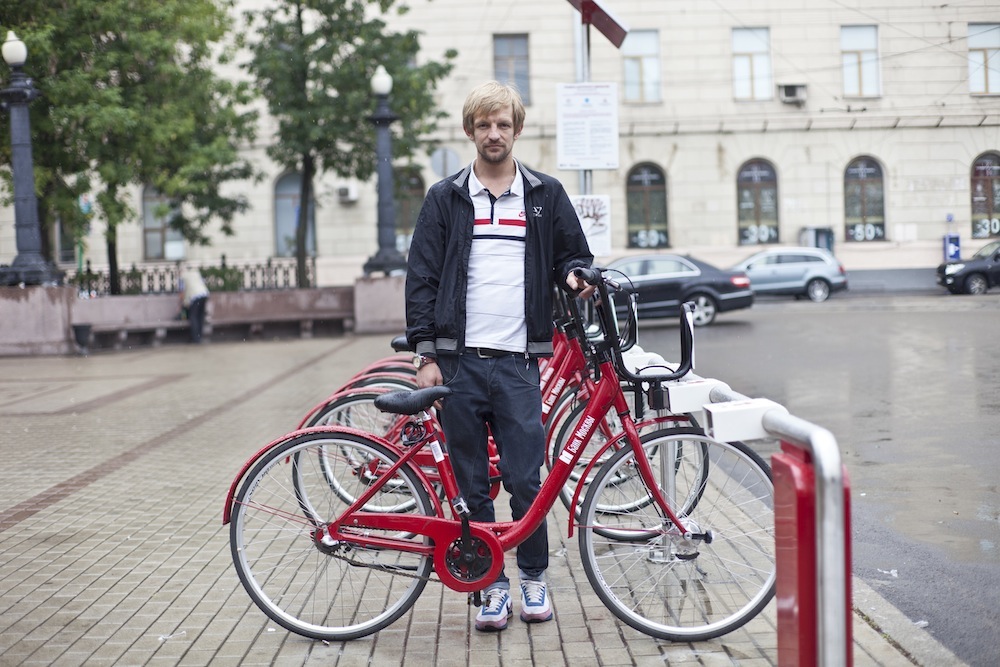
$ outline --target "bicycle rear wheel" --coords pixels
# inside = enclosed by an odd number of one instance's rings
[[[342,486],[354,485],[347,495],[356,499],[367,487],[383,479],[376,471],[384,471],[399,458],[391,449],[357,434],[320,431],[295,436],[266,454],[245,478],[235,499],[230,535],[232,558],[241,582],[256,605],[279,625],[302,636],[331,641],[344,641],[372,634],[392,624],[414,604],[432,572],[432,557],[386,547],[365,547],[354,542],[334,542],[323,530],[347,508],[343,497],[332,490],[327,476],[332,472]],[[422,482],[411,468],[403,467],[383,485],[364,509],[370,511],[407,507],[410,514],[434,516],[435,509]],[[402,546],[427,544],[427,539],[407,533],[368,530],[364,536],[395,540]],[[364,475],[355,468],[358,461],[364,462]]]
[[[769,466],[743,443],[725,443],[694,433],[680,434],[668,429],[643,437],[642,450],[651,462],[658,486],[690,535],[683,535],[660,510],[635,467],[635,452],[630,448],[619,451],[595,475],[581,509],[579,544],[585,572],[599,598],[620,620],[648,635],[672,641],[700,641],[722,636],[754,618],[773,596],[776,576],[775,561],[773,491]]]

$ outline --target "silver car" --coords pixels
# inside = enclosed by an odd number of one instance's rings
[[[756,253],[733,267],[733,270],[744,271],[750,278],[752,291],[759,295],[793,295],[797,298],[804,296],[815,302],[825,301],[831,293],[848,289],[847,275],[842,263],[827,250],[814,247],[773,247]]]

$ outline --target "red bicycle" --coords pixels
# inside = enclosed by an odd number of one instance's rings
[[[645,634],[669,640],[697,641],[720,636],[748,622],[767,604],[774,592],[773,488],[768,466],[746,445],[713,440],[694,427],[667,427],[640,436],[618,377],[650,385],[655,391],[690,372],[693,342],[690,306],[681,326],[682,360],[678,370],[660,375],[635,375],[624,365],[608,284],[597,271],[581,270],[579,274],[599,289],[597,312],[605,337],[597,348],[599,372],[590,400],[527,513],[520,521],[492,523],[470,521],[430,406],[450,393],[447,386],[383,394],[376,402],[391,414],[413,414],[398,444],[361,431],[340,427],[306,428],[277,439],[248,461],[231,486],[224,511],[236,571],[252,599],[273,621],[303,636],[336,641],[359,638],[387,627],[410,609],[430,580],[461,592],[477,592],[493,580],[503,565],[503,553],[527,538],[540,524],[574,470],[598,424],[610,411],[621,419],[622,432],[603,446],[611,457],[593,456],[602,465],[589,479],[577,520],[571,512],[569,535],[578,530],[580,555],[589,581],[604,604],[621,620]],[[429,448],[446,498],[442,501],[422,467],[413,463],[417,453]]]

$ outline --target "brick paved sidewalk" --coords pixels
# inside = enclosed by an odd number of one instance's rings
[[[221,522],[225,493],[244,460],[271,440],[292,429],[305,412],[367,363],[390,353],[389,336],[347,336],[342,338],[164,347],[78,357],[0,358],[0,665],[471,665],[773,665],[777,660],[774,603],[744,628],[712,642],[677,644],[651,639],[618,622],[591,590],[579,560],[575,539],[566,539],[566,511],[558,506],[548,523],[552,556],[549,579],[557,623],[528,625],[514,619],[506,632],[488,635],[471,631],[472,613],[464,596],[432,582],[411,612],[379,634],[344,644],[316,642],[285,632],[252,604],[232,568],[227,529]],[[859,582],[854,599],[890,640],[855,615],[855,665],[958,664],[926,635]]]

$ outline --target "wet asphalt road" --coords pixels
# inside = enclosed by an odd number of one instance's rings
[[[770,398],[788,407],[791,413],[829,429],[836,437],[851,480],[853,571],[915,622],[926,626],[935,638],[971,665],[1000,665],[1000,405],[1000,289],[979,297],[947,295],[932,288],[905,293],[857,292],[835,296],[822,305],[782,298],[759,298],[753,309],[720,315],[715,324],[696,330],[696,374],[720,379],[745,396]],[[640,324],[640,345],[670,358],[677,357],[677,329],[675,323]]]

